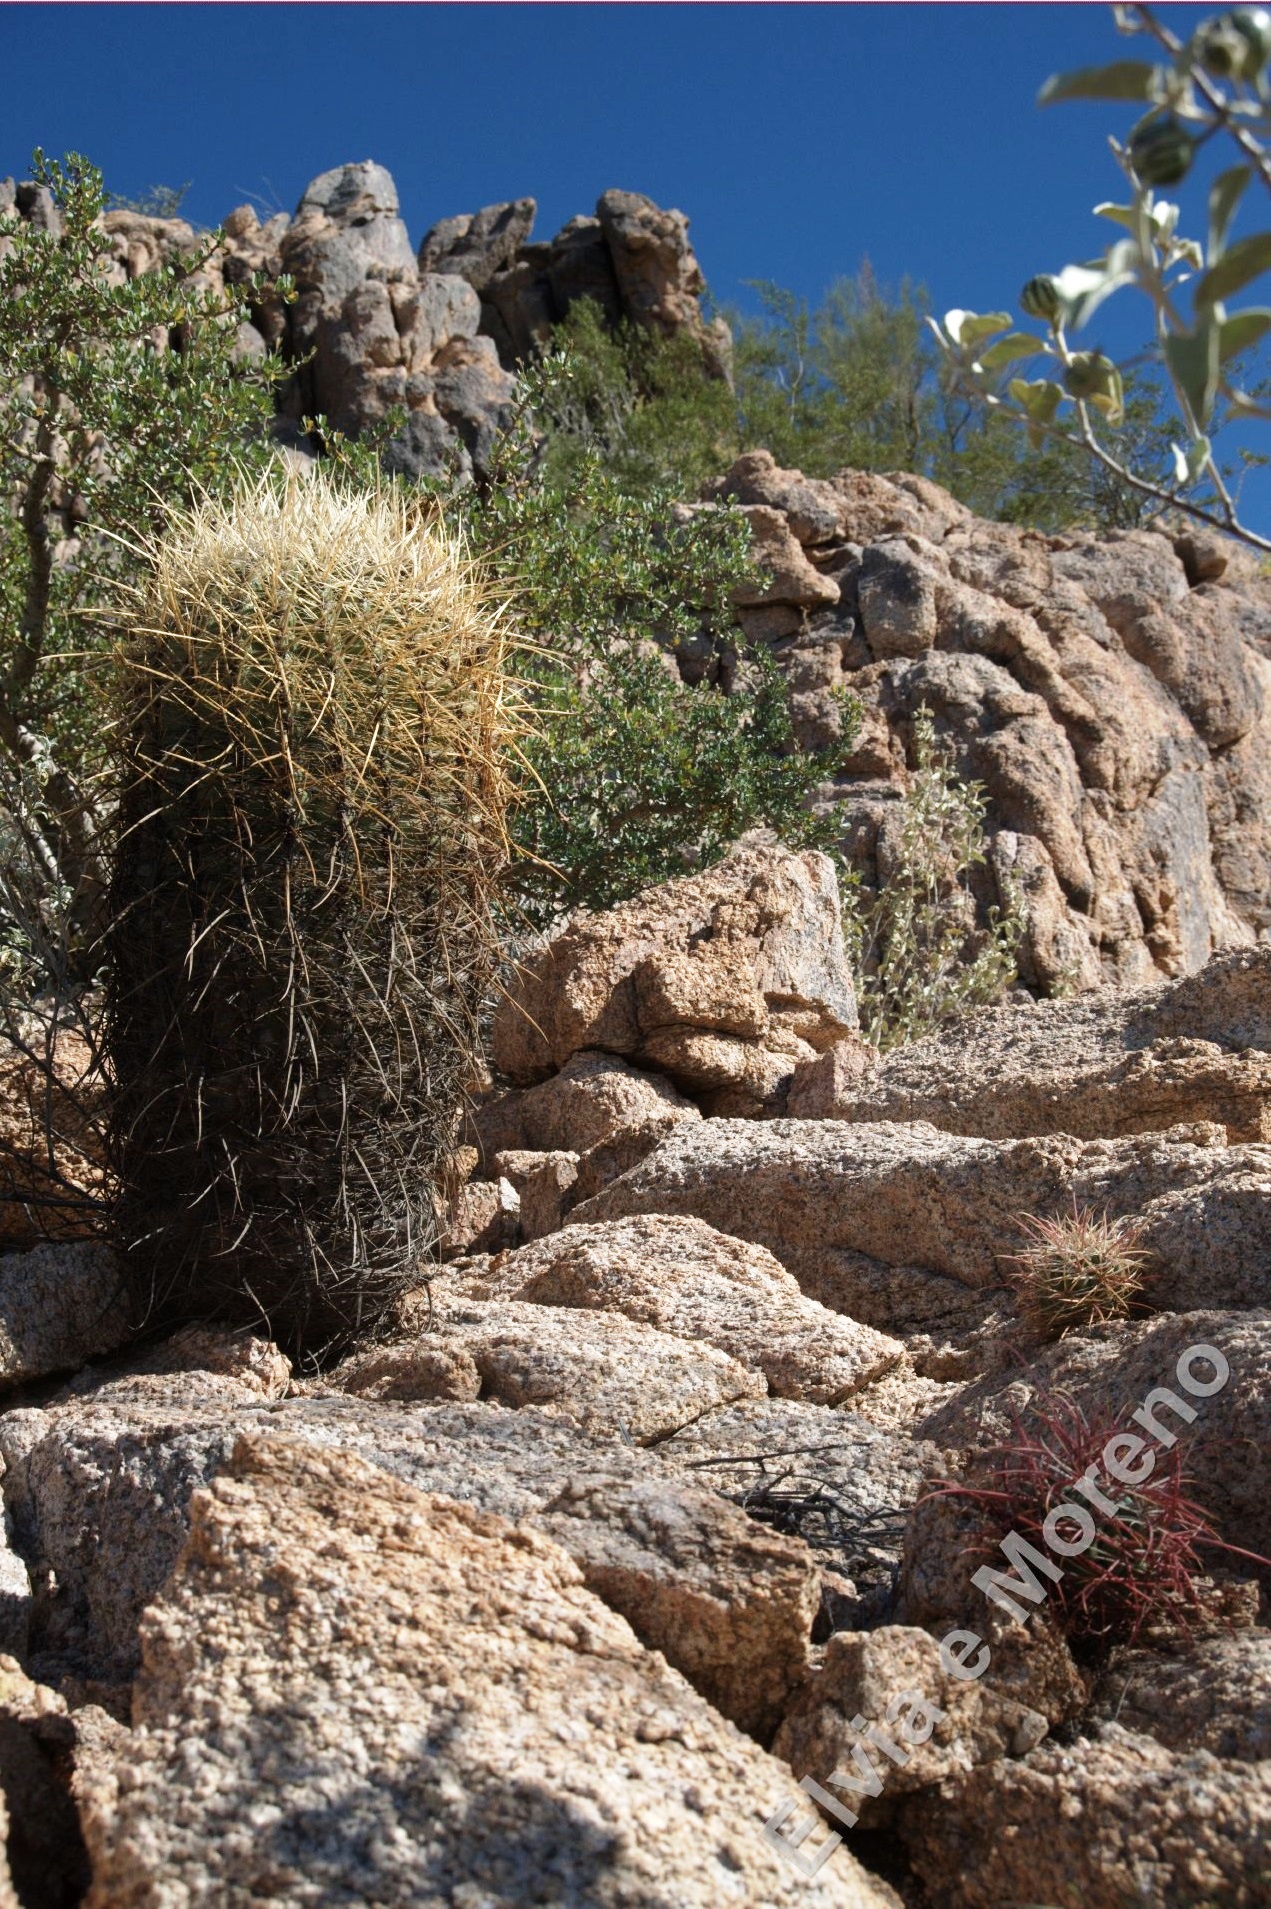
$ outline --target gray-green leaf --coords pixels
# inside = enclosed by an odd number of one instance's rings
[[[1162,83],[1156,67],[1150,63],[1138,61],[1119,61],[1104,66],[1080,69],[1052,76],[1038,94],[1038,105],[1044,105],[1068,99],[1114,99],[1153,102],[1162,96]]]
[[[1225,318],[1219,328],[1220,341],[1219,350],[1220,363],[1226,362],[1258,341],[1271,327],[1271,308],[1246,308]]]
[[[1086,265],[1069,265],[1056,275],[1056,284],[1065,308],[1066,322],[1071,329],[1080,329],[1109,296],[1134,280],[1133,262],[1137,261],[1137,248],[1128,240],[1115,243],[1104,260]]]
[[[1034,335],[1021,332],[1014,332],[992,344],[982,355],[980,361],[985,370],[997,370],[1008,364],[1024,358],[1032,357],[1045,349],[1043,342]]]
[[[1057,384],[1044,380],[1026,380],[1017,377],[1009,382],[1008,393],[1023,410],[1028,421],[1027,432],[1030,447],[1035,450],[1042,448],[1047,435],[1046,428],[1053,421],[1059,406],[1067,394]]]
[[[1008,329],[1012,321],[1009,313],[976,314],[971,312],[952,313],[946,314],[946,324],[958,343],[964,347],[974,347],[980,342]],[[955,332],[955,319],[959,321]]]
[[[1211,305],[1222,300],[1271,267],[1271,232],[1262,232],[1237,241],[1226,250],[1220,260],[1196,283],[1195,296],[1197,305]]]
[[[1208,264],[1213,267],[1223,255],[1231,222],[1241,197],[1251,178],[1251,167],[1237,166],[1226,171],[1215,180],[1210,190],[1208,205]]]
[[[1171,371],[1185,395],[1197,424],[1203,430],[1209,419],[1218,383],[1220,331],[1212,317],[1206,316],[1191,333],[1172,333],[1165,339],[1165,353]]]

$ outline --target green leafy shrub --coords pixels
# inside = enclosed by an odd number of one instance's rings
[[[661,651],[625,651],[566,670],[554,667],[538,672],[539,728],[525,755],[543,793],[525,802],[514,818],[513,833],[525,857],[515,886],[529,920],[544,926],[568,907],[610,907],[649,885],[717,861],[737,838],[760,824],[773,830],[790,846],[834,848],[840,829],[834,818],[816,817],[806,805],[810,788],[825,774],[823,761],[790,752],[791,730],[785,684],[772,660],[761,655],[750,661],[748,686],[728,696],[711,687],[681,684]]]
[[[100,173],[77,154],[58,164],[36,150],[31,177],[50,192],[60,231],[46,231],[10,212],[0,216],[0,795],[15,818],[6,886],[33,915],[25,941],[61,942],[68,959],[91,942],[104,877],[95,842],[101,819],[91,780],[101,757],[99,724],[88,679],[105,630],[96,612],[116,582],[136,571],[139,543],[194,494],[223,487],[236,464],[263,464],[278,362],[244,366],[233,356],[237,323],[247,312],[252,286],[200,289],[194,279],[217,242],[215,235],[176,268],[128,279],[117,268],[101,218],[105,201]]]
[[[895,292],[878,283],[867,263],[853,277],[837,280],[815,306],[772,284],[759,283],[759,314],[729,314],[735,337],[732,387],[711,371],[696,340],[625,323],[611,330],[594,301],[580,300],[554,335],[566,364],[538,407],[544,481],[551,487],[569,487],[579,458],[595,451],[626,495],[670,489],[687,498],[745,449],[763,445],[782,463],[821,477],[845,468],[915,472],[938,481],[980,515],[1046,530],[1131,528],[1153,508],[1139,489],[1122,481],[1080,446],[1059,440],[1030,443],[1009,418],[984,408],[959,388],[928,328],[926,294],[907,280]],[[1126,380],[1121,453],[1164,482],[1172,467],[1170,428],[1162,415],[1160,380],[1140,374]]]
[[[1022,1316],[1042,1338],[1052,1339],[1092,1325],[1103,1325],[1128,1317],[1141,1291],[1151,1255],[1143,1246],[1143,1228],[1127,1217],[1110,1217],[1074,1200],[1071,1212],[1054,1216],[1021,1215],[1019,1225],[1032,1244],[1009,1256],[1008,1279],[1018,1296]]]
[[[598,452],[611,476],[627,496],[670,490],[682,497],[694,496],[704,481],[726,468],[740,450],[734,397],[727,383],[704,358],[700,342],[683,329],[669,336],[626,320],[611,328],[594,299],[577,300],[553,337],[560,364],[556,374],[539,388],[535,419],[545,438],[541,473],[548,488],[567,490],[578,481],[580,460]]]
[[[110,1173],[118,1191],[114,1226],[143,1319],[212,1315],[266,1327],[292,1350],[314,1356],[373,1325],[434,1247],[460,1108],[497,953],[490,902],[505,856],[506,759],[514,704],[505,677],[505,622],[463,551],[400,489],[353,495],[321,474],[258,485],[178,516],[152,554],[116,658],[118,796],[107,946],[104,1052],[111,1084]]]
[[[740,437],[744,446],[765,445],[780,461],[815,476],[832,476],[839,468],[912,472],[932,478],[979,515],[1049,531],[1078,527],[1096,531],[1137,526],[1152,506],[1142,493],[1112,475],[1082,447],[1061,441],[1029,442],[1009,420],[970,398],[948,374],[948,367],[929,330],[926,291],[906,280],[894,291],[879,283],[866,262],[854,277],[838,280],[815,307],[774,285],[760,284],[761,315],[736,320],[736,376]],[[1146,375],[1127,381],[1123,444],[1144,468],[1163,476],[1170,468],[1169,428],[1162,418],[1159,383]]]
[[[518,857],[511,871],[509,903],[531,927],[545,928],[574,906],[605,907],[719,857],[737,836],[764,825],[792,846],[832,847],[840,832],[836,816],[813,814],[808,798],[827,773],[826,759],[796,752],[785,684],[766,649],[740,655],[730,596],[754,575],[747,520],[728,507],[686,509],[669,487],[629,490],[596,446],[578,445],[567,462],[553,462],[537,427],[569,384],[569,358],[558,354],[526,372],[521,408],[486,491],[450,490],[442,507],[460,520],[474,552],[506,590],[530,647],[519,668],[539,718],[523,749],[519,793],[509,824]]]
[[[861,1023],[867,1037],[882,1049],[923,1036],[968,1008],[996,1001],[1016,978],[1015,954],[1026,923],[1019,900],[991,911],[987,927],[978,927],[975,900],[967,879],[970,870],[984,862],[984,795],[980,784],[964,781],[938,746],[931,714],[923,708],[913,717],[914,762],[889,857],[880,860],[878,893],[869,901],[850,889],[844,913],[851,959],[859,981]]]

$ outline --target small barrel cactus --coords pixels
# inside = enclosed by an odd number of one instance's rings
[[[1088,1326],[1103,1324],[1128,1317],[1139,1296],[1153,1256],[1144,1248],[1142,1228],[1130,1219],[1096,1212],[1074,1201],[1071,1212],[1051,1217],[1021,1216],[1019,1224],[1031,1243],[1008,1258],[1008,1279],[1017,1294],[1021,1314],[1041,1338],[1056,1338]]]
[[[107,1033],[118,1232],[145,1317],[260,1321],[293,1352],[316,1356],[371,1328],[433,1251],[461,1102],[496,956],[490,897],[505,857],[505,751],[510,734],[503,620],[458,544],[401,491],[351,495],[322,474],[266,481],[224,507],[207,503],[178,518],[154,552],[115,658],[118,819],[107,948]]]

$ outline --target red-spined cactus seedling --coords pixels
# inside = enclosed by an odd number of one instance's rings
[[[1112,1323],[1128,1317],[1138,1301],[1152,1256],[1144,1245],[1142,1228],[1132,1219],[1099,1213],[1074,1201],[1070,1212],[1052,1216],[1021,1215],[1018,1224],[1031,1243],[1006,1259],[1007,1279],[1016,1292],[1022,1318],[1038,1336],[1050,1340],[1084,1328]]]
[[[1048,1604],[1068,1636],[1102,1646],[1133,1643],[1144,1631],[1190,1633],[1207,1616],[1205,1553],[1222,1554],[1266,1567],[1271,1561],[1222,1541],[1203,1507],[1188,1495],[1180,1445],[1156,1451],[1154,1470],[1140,1483],[1124,1484],[1107,1476],[1102,1458],[1109,1439],[1126,1428],[1110,1412],[1087,1412],[1064,1393],[1035,1393],[1024,1416],[1016,1412],[1010,1439],[978,1456],[970,1477],[940,1489],[978,1505],[985,1518],[985,1552],[999,1559],[997,1541],[1013,1531],[1061,1567],[1063,1576],[1047,1586]],[[1047,1542],[1047,1517],[1067,1502],[1074,1507],[1074,1517],[1052,1525],[1067,1548],[1077,1542],[1093,1519],[1094,1536],[1082,1552],[1056,1554]],[[1099,1490],[1117,1509],[1111,1515],[1075,1487],[1091,1470]]]

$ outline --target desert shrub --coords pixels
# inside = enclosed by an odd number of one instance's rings
[[[978,1457],[976,1477],[942,1487],[945,1493],[969,1501],[983,1513],[991,1544],[1014,1531],[1040,1551],[1047,1552],[1046,1518],[1067,1500],[1094,1516],[1096,1533],[1086,1550],[1062,1557],[1062,1575],[1048,1590],[1048,1602],[1068,1635],[1101,1646],[1134,1642],[1145,1630],[1186,1633],[1206,1615],[1204,1551],[1218,1552],[1260,1565],[1269,1562],[1221,1541],[1204,1509],[1187,1495],[1180,1445],[1155,1453],[1155,1467],[1142,1482],[1128,1485],[1105,1477],[1101,1457],[1109,1439],[1123,1428],[1112,1413],[1087,1411],[1065,1395],[1037,1393],[1031,1400],[1026,1418],[1016,1413],[1010,1439]],[[1092,1469],[1116,1515],[1091,1507],[1072,1487]],[[1078,1542],[1078,1519],[1060,1522],[1065,1543]]]
[[[1112,1323],[1129,1315],[1142,1289],[1145,1271],[1153,1256],[1143,1247],[1143,1228],[1128,1217],[1110,1217],[1074,1200],[1071,1212],[1052,1216],[1020,1215],[1019,1224],[1032,1243],[1008,1257],[1008,1281],[1016,1291],[1022,1316],[1041,1338],[1052,1339],[1085,1327]]]
[[[433,1247],[460,1103],[495,958],[490,896],[506,853],[504,756],[511,737],[503,620],[459,545],[399,489],[353,494],[321,475],[247,485],[224,506],[208,502],[179,515],[151,552],[115,661],[118,804],[107,948],[104,1050],[112,1085],[110,1166],[118,1188],[115,1228],[145,1318],[217,1316],[265,1325],[293,1350],[315,1355],[373,1324]]]
[[[902,800],[899,825],[880,859],[878,892],[866,901],[858,887],[849,888],[844,914],[850,959],[858,977],[862,1029],[875,1045],[885,1048],[929,1034],[962,1011],[997,1000],[1016,978],[1015,953],[1025,925],[1021,902],[1011,898],[1006,908],[992,907],[986,926],[979,925],[968,873],[984,862],[985,797],[981,785],[961,778],[937,742],[931,713],[921,708],[913,719],[914,765]]]
[[[1061,441],[1032,443],[1006,418],[984,407],[959,387],[929,329],[927,294],[908,279],[895,289],[880,283],[866,261],[854,276],[835,281],[815,306],[774,285],[760,284],[761,314],[738,318],[735,355],[740,447],[764,444],[783,462],[819,477],[844,467],[885,472],[903,470],[931,477],[981,516],[1050,531],[1076,527],[1098,531],[1138,525],[1152,507],[1142,493],[1109,472],[1082,446]],[[1163,476],[1171,467],[1170,432],[1162,413],[1160,382],[1145,374],[1128,381],[1121,445],[1146,469]]]
[[[201,288],[197,275],[215,246],[215,235],[176,268],[128,280],[119,272],[101,218],[105,203],[101,175],[78,154],[59,164],[35,152],[32,180],[49,191],[53,212],[51,228],[0,212],[0,770],[10,823],[3,831],[9,903],[26,907],[28,919],[1,931],[28,956],[41,941],[70,968],[88,959],[104,877],[96,839],[101,818],[92,777],[101,760],[100,731],[89,680],[105,631],[96,612],[117,581],[136,570],[140,542],[197,491],[221,488],[235,460],[265,462],[277,361],[249,366],[234,359],[235,327],[247,311],[253,287]]]
[[[539,388],[536,421],[545,438],[541,473],[549,489],[567,490],[577,480],[580,460],[596,452],[626,496],[668,489],[683,497],[694,496],[704,481],[726,468],[740,450],[734,395],[693,336],[684,330],[669,335],[625,320],[611,327],[594,299],[577,300],[554,335],[554,347],[563,361],[556,376]]]
[[[543,788],[514,817],[513,830],[525,859],[515,877],[518,896],[529,920],[544,926],[564,909],[611,907],[649,885],[719,860],[736,839],[757,826],[769,827],[788,845],[834,848],[840,829],[835,819],[815,816],[806,805],[810,787],[826,773],[820,760],[790,752],[791,729],[786,687],[776,665],[762,652],[751,659],[747,686],[728,696],[709,686],[687,687],[659,653],[636,650],[539,673],[537,703],[541,718],[526,760]]]
[[[630,324],[609,327],[594,300],[578,300],[553,338],[568,367],[538,407],[544,477],[550,488],[569,485],[581,457],[595,451],[626,495],[668,488],[687,498],[747,448],[764,445],[782,463],[820,477],[845,468],[911,471],[931,477],[983,516],[1048,530],[1133,528],[1152,510],[1151,500],[1109,471],[1081,446],[1061,441],[1030,444],[1009,419],[985,409],[956,385],[926,323],[927,294],[907,280],[894,290],[878,282],[866,261],[854,276],[837,279],[815,305],[773,284],[759,283],[759,313],[729,315],[735,335],[732,385],[726,384],[694,338]],[[1164,480],[1173,465],[1160,381],[1144,374],[1127,380],[1121,453]]]
[[[710,864],[743,832],[767,826],[789,845],[832,847],[840,832],[836,816],[813,814],[808,797],[827,774],[826,758],[797,753],[784,682],[765,648],[740,654],[731,591],[753,577],[749,527],[740,511],[716,507],[685,510],[671,488],[630,491],[596,446],[583,447],[564,465],[552,463],[537,423],[570,378],[569,356],[554,356],[526,373],[521,409],[485,491],[451,489],[440,501],[509,597],[516,624],[528,642],[517,668],[538,717],[521,753],[510,831],[516,852],[507,887],[508,930],[547,927],[573,906],[609,907],[650,884]],[[845,709],[845,745],[853,720]]]

